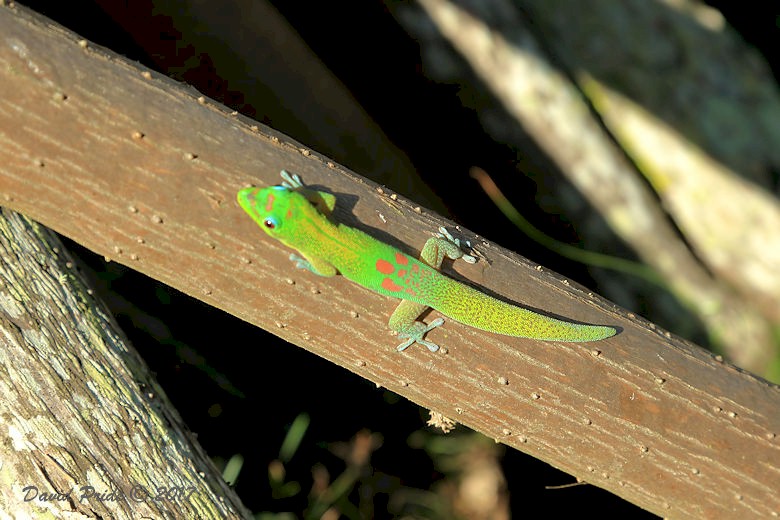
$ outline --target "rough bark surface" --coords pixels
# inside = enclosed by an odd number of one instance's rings
[[[137,353],[132,349],[100,302],[95,300],[54,233],[11,211],[0,208],[0,410],[2,443],[0,449],[0,518],[62,518],[76,513],[86,518],[247,518],[251,517],[197,444]]]
[[[283,167],[340,196],[335,219],[357,226],[408,251],[419,251],[429,234],[446,221],[317,156],[300,145],[232,115],[173,82],[88,45],[79,45],[78,37],[13,9],[1,8],[0,17],[0,202],[37,220],[89,248],[252,323],[406,397],[663,516],[678,518],[767,518],[780,513],[780,390],[625,312],[515,254],[463,231],[476,247],[483,260],[473,266],[456,263],[457,274],[506,299],[579,321],[620,326],[620,334],[608,340],[586,345],[546,343],[498,336],[467,328],[449,320],[430,337],[447,348],[434,354],[418,347],[399,354],[385,323],[396,303],[339,278],[323,279],[294,269],[288,259],[290,251],[264,236],[233,201],[237,189],[251,182],[263,185],[279,182],[278,171]]]

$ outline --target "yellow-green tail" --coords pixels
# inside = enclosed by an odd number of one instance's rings
[[[440,290],[436,290],[429,305],[449,317],[464,324],[487,331],[510,336],[552,341],[573,342],[584,342],[601,340],[617,334],[616,329],[608,326],[591,325],[574,323],[554,318],[504,302],[442,275],[443,280],[436,280]]]

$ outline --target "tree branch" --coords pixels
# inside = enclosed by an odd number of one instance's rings
[[[385,323],[396,303],[339,278],[323,279],[294,269],[288,260],[289,250],[264,236],[233,201],[237,189],[251,182],[261,185],[276,183],[282,167],[340,196],[336,219],[357,226],[408,251],[417,251],[437,226],[451,224],[308,151],[300,145],[214,105],[185,88],[107,52],[80,44],[77,37],[16,9],[0,8],[0,191],[0,201],[96,251],[252,323],[383,386],[659,514],[681,518],[730,516],[759,517],[780,511],[778,459],[780,424],[780,392],[777,387],[728,365],[695,346],[665,333],[515,254],[465,233],[485,259],[474,266],[456,264],[459,275],[512,301],[585,322],[618,326],[623,330],[615,338],[587,345],[546,343],[487,334],[449,321],[430,338],[447,348],[436,355],[417,348],[398,354]]]
[[[4,419],[0,474],[4,485],[0,487],[0,508],[17,516],[39,517],[46,512],[59,517],[65,512],[112,518],[247,518],[251,516],[189,433],[186,426],[101,303],[94,299],[55,234],[8,210],[0,209],[0,333],[2,337],[0,356],[2,396],[0,414]]]

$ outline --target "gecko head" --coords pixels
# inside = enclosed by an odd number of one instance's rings
[[[247,214],[269,235],[278,239],[284,239],[287,231],[291,231],[294,226],[288,224],[292,222],[298,212],[298,208],[307,206],[306,199],[298,193],[284,186],[273,186],[265,188],[250,187],[242,189],[238,192],[237,201]]]

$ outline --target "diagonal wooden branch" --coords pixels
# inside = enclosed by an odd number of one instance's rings
[[[235,116],[169,80],[135,66],[110,53],[80,43],[76,36],[15,9],[0,7],[0,203],[24,213],[89,248],[278,335],[383,386],[664,516],[682,518],[738,516],[763,518],[779,512],[780,394],[778,388],[724,363],[699,348],[659,330],[515,254],[466,233],[485,260],[474,266],[455,264],[460,275],[509,300],[581,321],[622,327],[619,336],[594,344],[568,345],[502,337],[473,330],[450,320],[430,338],[448,348],[436,355],[417,348],[398,354],[385,323],[395,303],[339,278],[325,280],[292,268],[285,248],[265,237],[233,202],[236,190],[247,183],[276,184],[282,167],[340,196],[336,219],[417,252],[432,231],[450,223],[330,163],[296,143]]]

